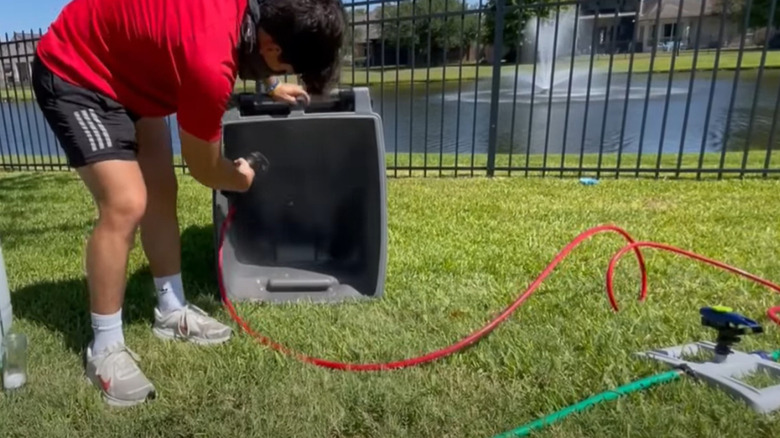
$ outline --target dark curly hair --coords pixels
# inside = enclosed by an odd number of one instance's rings
[[[344,8],[341,0],[259,0],[260,16],[259,27],[271,36],[282,51],[280,60],[292,66],[296,74],[300,76],[308,92],[314,94],[323,93],[339,79],[341,63],[341,50],[343,45],[346,24]]]

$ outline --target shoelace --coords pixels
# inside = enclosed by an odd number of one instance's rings
[[[129,371],[135,368],[135,364],[126,360],[123,360],[122,353],[127,353],[136,363],[140,361],[140,357],[132,350],[123,344],[122,346],[117,346],[108,351],[108,355],[97,371],[98,375],[104,376],[107,375],[114,375],[121,371]],[[105,367],[110,367],[111,373],[106,373]]]
[[[198,318],[207,316],[205,312],[196,306],[188,303],[181,311],[177,327],[181,335],[188,336],[193,326],[197,327],[199,324]]]

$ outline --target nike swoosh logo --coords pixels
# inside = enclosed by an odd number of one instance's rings
[[[99,380],[102,387],[104,391],[108,391],[111,383],[111,379],[108,379],[106,380],[101,377],[99,377]]]

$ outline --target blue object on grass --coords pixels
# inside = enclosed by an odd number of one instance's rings
[[[759,351],[754,351],[750,353],[758,356],[764,359],[769,360],[774,360],[773,356],[769,352],[761,350],[757,350]]]
[[[580,178],[580,183],[584,185],[594,185],[598,184],[599,181],[597,179],[593,178],[583,177],[584,178]]]
[[[737,313],[726,307],[715,306],[713,307],[704,307],[700,309],[703,325],[715,328],[721,330],[730,330],[738,334],[759,333],[763,333],[763,328],[757,322]]]

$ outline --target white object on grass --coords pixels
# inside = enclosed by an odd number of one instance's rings
[[[3,349],[2,340],[4,340],[6,334],[10,332],[12,321],[12,309],[10,295],[4,261],[2,253],[2,248],[0,244],[0,358],[3,357]]]
[[[10,372],[3,374],[3,385],[5,390],[17,389],[21,387],[25,384],[27,379],[25,373],[21,372]]]

